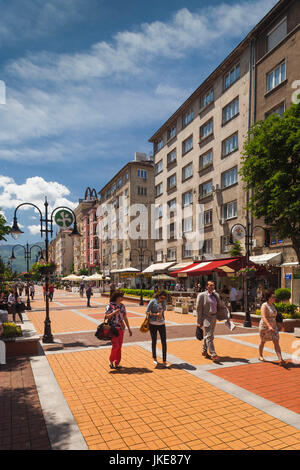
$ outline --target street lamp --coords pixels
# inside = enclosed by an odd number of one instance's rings
[[[142,286],[143,282],[143,273],[142,275],[144,257],[146,252],[150,253],[150,261],[153,262],[152,256],[152,252],[150,250],[146,249],[143,250],[142,246],[137,249],[131,249],[130,252],[130,256],[129,260],[131,263],[132,259],[131,255],[133,251],[136,251],[138,254],[139,259],[140,263],[140,269],[141,275],[140,279],[141,285],[140,300],[139,305],[143,306],[144,305],[143,298],[143,290]]]
[[[268,246],[270,241],[269,230],[259,225],[254,226],[249,220],[245,226],[241,224],[236,224],[232,226],[230,232],[229,245],[234,245],[233,235],[233,231],[237,226],[243,229],[245,236],[246,258],[246,266],[248,266],[250,257],[250,252],[253,242],[253,234],[255,229],[259,228],[265,231],[265,242],[264,246]],[[252,327],[251,317],[249,305],[248,290],[248,277],[246,272],[245,279],[245,295],[244,299],[245,315],[244,327]]]
[[[39,245],[35,245],[29,246],[28,241],[27,244],[24,246],[20,244],[14,245],[12,248],[12,254],[10,258],[12,261],[16,259],[14,252],[15,247],[19,247],[23,248],[24,252],[24,256],[26,261],[27,267],[27,273],[29,273],[29,260],[31,260],[31,253],[32,249],[36,247],[40,249],[39,253],[40,259],[43,259],[42,250],[42,249]],[[31,310],[30,297],[29,293],[29,289],[28,288],[27,294],[27,310]],[[28,283],[27,286],[28,287]]]
[[[40,209],[35,204],[26,202],[21,204],[17,206],[14,212],[13,225],[10,232],[13,238],[16,239],[23,233],[18,226],[16,214],[18,209],[22,206],[29,205],[35,208],[38,212],[40,216],[40,232],[42,237],[45,233],[45,249],[46,263],[50,262],[49,261],[49,233],[52,237],[53,233],[53,216],[56,211],[60,209],[66,209],[70,211],[73,215],[74,219],[73,229],[71,234],[68,234],[73,237],[81,236],[77,228],[76,216],[73,210],[65,206],[61,206],[54,209],[49,218],[48,212],[48,208],[49,204],[46,197],[45,198],[44,206],[45,208],[44,216]],[[46,300],[46,316],[44,324],[45,324],[43,340],[44,343],[53,343],[53,338],[51,330],[51,323],[49,313],[49,273],[45,274]]]

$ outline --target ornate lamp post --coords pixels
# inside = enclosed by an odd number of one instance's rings
[[[19,247],[23,248],[24,252],[24,256],[26,261],[27,269],[27,273],[29,273],[29,262],[31,259],[31,253],[32,249],[36,247],[40,250],[38,254],[40,257],[40,259],[43,259],[42,252],[42,248],[38,245],[33,245],[30,247],[28,243],[24,246],[20,244],[14,245],[12,248],[12,254],[10,259],[12,260],[12,261],[16,259],[14,252],[15,247]],[[29,289],[28,288],[27,295],[27,310],[31,310],[30,297],[29,293]]]
[[[140,263],[140,270],[141,274],[140,279],[141,285],[140,296],[140,300],[139,305],[143,306],[144,305],[143,296],[143,286],[142,288],[143,282],[143,276],[142,272],[143,268],[143,264],[145,255],[146,252],[150,253],[150,261],[153,262],[152,256],[152,252],[150,250],[146,249],[142,250],[144,249],[141,247],[139,248],[130,250],[130,256],[129,260],[131,263],[132,259],[131,255],[134,251],[138,253],[138,255]]]
[[[236,224],[231,227],[229,243],[232,246],[234,242],[234,231],[236,235],[236,239],[241,239],[245,237],[246,257],[246,264],[248,267],[250,257],[250,253],[253,242],[253,233],[256,228],[264,229],[265,235],[265,242],[264,246],[268,246],[270,238],[269,231],[270,230],[258,225],[254,227],[250,221],[245,226],[241,224]],[[246,272],[245,277],[245,294],[244,298],[245,308],[245,316],[244,327],[252,327],[251,317],[249,305],[248,288],[248,277]]]
[[[76,215],[73,210],[67,207],[63,206],[58,207],[53,210],[50,217],[48,213],[48,208],[49,204],[46,197],[45,198],[44,206],[45,208],[44,216],[41,210],[34,204],[25,202],[16,207],[14,214],[13,225],[10,232],[13,238],[16,239],[23,233],[18,226],[17,219],[16,215],[19,208],[25,205],[29,205],[35,208],[38,212],[40,216],[40,232],[42,237],[45,233],[45,249],[46,263],[50,262],[49,261],[49,235],[53,236],[53,219],[54,213],[60,209],[65,209],[69,211],[73,214],[74,220],[73,230],[70,236],[81,236],[77,229]],[[43,341],[45,343],[53,343],[53,338],[51,330],[51,323],[49,313],[49,273],[45,274],[46,294],[46,314]]]

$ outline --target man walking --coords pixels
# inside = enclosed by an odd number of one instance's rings
[[[207,358],[211,359],[215,362],[219,361],[220,358],[216,354],[213,341],[214,339],[214,332],[216,324],[217,317],[217,313],[221,312],[222,306],[221,300],[219,295],[215,291],[215,286],[213,281],[208,281],[206,287],[206,291],[198,294],[197,299],[196,305],[197,315],[197,327],[204,327],[204,334],[202,355]],[[209,350],[210,356],[208,353]]]
[[[93,294],[92,289],[90,285],[89,284],[86,290],[87,303],[87,307],[91,307],[90,303],[90,299]]]

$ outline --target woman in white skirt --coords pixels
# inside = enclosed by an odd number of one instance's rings
[[[273,291],[269,291],[265,294],[266,302],[262,303],[261,310],[261,318],[259,326],[259,332],[261,341],[259,347],[259,360],[264,362],[263,353],[263,349],[266,341],[272,341],[279,361],[279,365],[284,365],[285,361],[283,360],[279,343],[279,332],[276,321],[277,311],[274,305],[276,299]]]

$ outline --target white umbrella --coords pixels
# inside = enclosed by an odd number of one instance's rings
[[[175,278],[167,275],[168,274],[159,274],[151,277],[153,278],[151,279],[156,280],[166,281],[170,280],[174,281]]]
[[[81,280],[81,277],[73,274],[71,274],[61,279],[64,281],[65,280],[73,281],[77,281]]]

